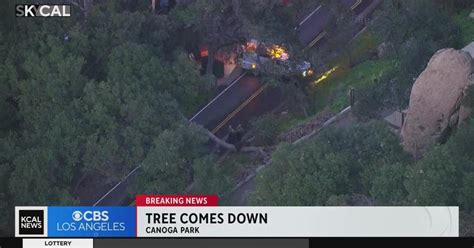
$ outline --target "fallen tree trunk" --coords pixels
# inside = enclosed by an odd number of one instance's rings
[[[237,151],[246,152],[257,153],[261,155],[265,158],[266,158],[270,157],[264,151],[262,147],[247,146],[239,149],[234,145],[226,142],[213,134],[213,133],[206,129],[201,127],[201,129],[205,132],[207,136],[217,144],[222,147],[232,152],[239,152]],[[191,125],[195,125],[197,124],[191,123],[189,124]]]
[[[232,144],[228,143],[225,141],[221,139],[216,136],[211,132],[208,130],[204,128],[202,128],[206,133],[209,138],[215,142],[220,146],[232,151],[236,152],[237,150],[236,146]]]

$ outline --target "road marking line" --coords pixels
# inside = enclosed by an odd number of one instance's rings
[[[269,84],[265,84],[261,87],[254,93],[245,101],[236,109],[230,114],[215,128],[212,131],[213,135],[215,133],[223,127],[221,126],[223,126],[246,106],[264,90],[268,85]]]
[[[98,200],[93,204],[93,206],[97,206],[101,201],[111,193],[126,180],[140,168],[141,168],[142,164],[141,164],[135,168],[126,175],[124,179],[123,179],[112,188]]]
[[[351,10],[353,10],[359,6],[362,2],[362,0],[357,0],[357,2],[353,5],[351,6]]]
[[[324,31],[322,32],[310,43],[308,45],[304,50],[311,48],[313,46],[320,40],[324,37],[325,37],[327,33],[328,32]]]
[[[230,88],[241,79],[241,78],[247,74],[247,71],[245,71],[237,78],[226,88],[212,100],[204,107],[193,116],[189,121],[193,121],[194,117],[195,118],[209,106]]]
[[[305,23],[315,12],[316,12],[323,6],[321,5],[320,5],[314,10],[305,18],[298,24],[298,27]]]

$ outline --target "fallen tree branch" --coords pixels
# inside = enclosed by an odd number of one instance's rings
[[[267,153],[265,153],[262,147],[246,146],[239,149],[234,145],[227,142],[214,135],[213,133],[206,129],[201,127],[201,129],[205,132],[207,136],[217,144],[222,147],[223,147],[232,152],[239,152],[237,151],[246,152],[257,153],[261,155],[265,158],[269,157]],[[190,123],[190,125],[193,125],[200,126],[193,123]]]
[[[208,130],[204,128],[202,128],[206,133],[209,138],[218,144],[218,145],[223,147],[227,149],[235,152],[237,149],[235,145],[228,143],[225,141],[221,139],[216,136],[211,132]]]

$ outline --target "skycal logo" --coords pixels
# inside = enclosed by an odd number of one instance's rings
[[[16,17],[71,17],[71,10],[70,5],[58,5],[34,4],[36,5],[28,4],[16,4],[15,7],[15,13]]]

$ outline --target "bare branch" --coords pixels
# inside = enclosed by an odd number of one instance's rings
[[[213,133],[208,130],[204,128],[202,128],[202,129],[210,139],[217,143],[218,145],[227,149],[230,151],[235,152],[241,151],[242,152],[248,152],[257,153],[261,155],[265,158],[269,157],[267,153],[265,153],[262,147],[257,147],[251,146],[243,147],[239,150],[235,145],[228,143],[214,135]],[[189,124],[191,125],[195,125],[197,124],[191,123]]]
[[[219,138],[213,134],[213,133],[206,129],[201,126],[194,123],[190,123],[190,125],[199,126],[206,134],[209,138],[218,144],[218,145],[223,147],[229,150],[233,151],[237,151],[237,148],[233,145]]]

